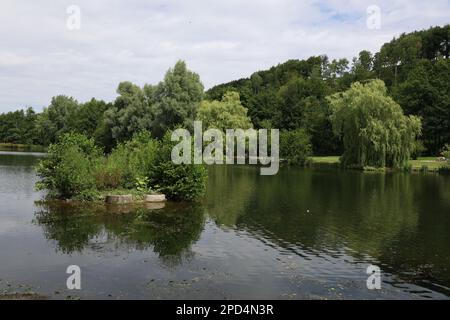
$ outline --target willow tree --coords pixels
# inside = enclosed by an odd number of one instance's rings
[[[416,138],[421,134],[421,120],[414,116],[405,116],[401,107],[388,95],[384,82],[380,80],[374,80],[364,84],[356,82],[347,91],[327,97],[333,112],[331,117],[334,133],[342,137],[344,145],[344,153],[341,158],[341,165],[361,168],[366,166],[400,168],[406,167],[411,154],[414,150]]]
[[[241,103],[239,93],[231,91],[225,93],[220,101],[216,100],[210,101],[205,100],[201,102],[197,114],[198,120],[202,121],[205,128],[215,128],[224,131],[227,129],[233,129],[237,128],[242,129],[248,129],[253,127],[251,120],[247,114],[248,110]]]

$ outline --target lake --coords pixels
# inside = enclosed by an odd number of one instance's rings
[[[251,166],[217,166],[209,168],[208,191],[204,201],[198,204],[167,203],[164,208],[147,205],[113,206],[60,202],[38,203],[44,194],[33,189],[36,178],[34,167],[43,154],[33,153],[0,152],[0,294],[34,292],[52,299],[376,299],[448,299],[450,295],[450,176],[431,174],[378,174],[323,167],[313,168],[281,168],[277,176],[259,176],[259,168]],[[81,269],[81,290],[68,290],[66,285],[68,265],[78,265]],[[368,277],[366,269],[370,264],[381,268],[381,290],[368,290],[366,283]]]

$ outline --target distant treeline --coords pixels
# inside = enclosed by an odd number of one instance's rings
[[[342,154],[344,144],[333,132],[330,117],[332,112],[327,96],[347,90],[355,82],[365,82],[371,79],[380,79],[385,82],[390,96],[401,105],[405,114],[419,116],[422,120],[421,153],[434,155],[438,154],[444,145],[450,143],[450,67],[449,52],[450,25],[402,35],[383,45],[379,52],[374,54],[363,50],[351,63],[347,59],[329,60],[327,56],[318,56],[303,60],[290,60],[265,71],[256,72],[249,77],[213,87],[205,93],[198,75],[188,70],[182,60],[176,64],[159,84],[140,87],[129,82],[120,83],[117,90],[118,96],[113,103],[94,99],[81,104],[71,97],[61,96],[53,97],[49,106],[41,113],[36,113],[30,108],[0,115],[0,143],[47,145],[56,142],[61,135],[68,132],[78,132],[94,138],[96,143],[108,151],[121,142],[131,139],[135,133],[145,130],[150,131],[154,137],[160,138],[167,130],[180,125],[189,126],[198,114],[216,124],[218,120],[217,112],[230,112],[228,118],[237,124],[247,123],[247,114],[255,128],[276,128],[287,131],[301,129],[311,137],[313,152],[319,155]],[[236,91],[240,96],[225,95],[230,91]],[[232,110],[240,110],[237,119]],[[203,100],[216,101],[209,104]],[[203,107],[205,112],[196,112]]]
[[[250,77],[215,86],[206,92],[208,99],[218,99],[226,92],[231,90],[239,92],[243,106],[247,108],[249,116],[256,127],[270,127],[290,130],[304,128],[312,137],[313,150],[315,154],[341,154],[342,143],[333,136],[330,120],[330,106],[326,99],[328,95],[348,89],[356,81],[362,82],[377,78],[384,81],[390,94],[402,107],[405,114],[421,116],[423,133],[422,137],[423,153],[434,155],[439,153],[442,147],[450,141],[450,62],[449,58],[450,40],[450,24],[443,27],[434,27],[427,30],[404,34],[388,43],[384,44],[379,52],[374,54],[363,50],[351,63],[346,59],[334,60],[330,61],[327,56],[312,57],[306,60],[290,60],[264,71],[255,72]]]

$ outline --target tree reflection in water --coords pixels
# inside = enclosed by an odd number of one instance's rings
[[[55,241],[58,250],[65,254],[69,254],[86,250],[100,250],[123,251],[133,249],[142,250],[152,249],[165,262],[169,264],[176,264],[180,262],[183,256],[189,256],[190,246],[199,239],[205,221],[203,207],[199,204],[178,204],[168,203],[162,208],[162,204],[139,204],[128,206],[121,205],[117,206],[109,206],[101,204],[53,201],[37,203],[33,222],[42,227],[45,237],[49,240]]]

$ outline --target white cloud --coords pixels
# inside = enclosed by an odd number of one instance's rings
[[[168,0],[139,1],[97,0],[50,1],[2,0],[0,7],[0,84],[2,91],[0,98],[0,113],[26,106],[32,106],[39,110],[48,103],[53,95],[62,94],[72,95],[81,102],[94,97],[111,100],[115,97],[115,89],[120,81],[129,80],[141,85],[145,83],[156,83],[162,79],[166,70],[179,59],[186,60],[190,68],[199,73],[206,87],[247,76],[254,72],[291,59],[299,59],[326,53],[331,58],[351,58],[364,48],[376,52],[383,43],[402,33],[448,23],[450,4],[447,0],[424,1],[414,0],[345,1],[281,0],[231,0],[227,1],[197,0],[182,1]],[[371,4],[379,5],[382,13],[381,30],[369,30],[366,26],[366,9]],[[73,31],[66,29],[67,7],[73,4],[81,8],[81,29]]]

